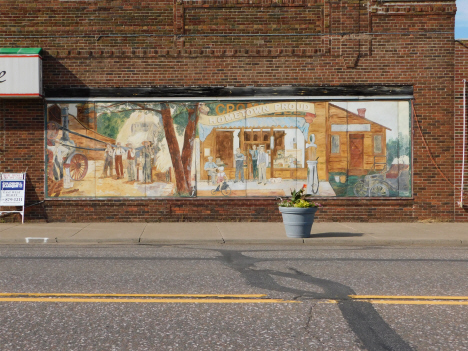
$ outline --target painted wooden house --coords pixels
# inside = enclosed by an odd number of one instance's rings
[[[328,106],[327,141],[327,156],[328,154],[327,169],[328,173],[333,172],[345,172],[349,175],[367,175],[371,170],[384,171],[387,163],[386,154],[386,131],[391,129],[370,120],[365,117],[366,109],[358,109],[358,114],[354,113],[330,103]]]
[[[295,111],[267,114],[257,118],[252,122],[248,121],[239,127],[221,124],[210,130],[207,136],[201,140],[200,156],[201,166],[206,163],[210,155],[218,166],[224,166],[226,173],[230,179],[234,178],[235,170],[234,154],[237,146],[245,156],[244,171],[245,179],[253,179],[253,163],[250,153],[254,146],[263,145],[269,156],[269,162],[267,170],[267,178],[277,178],[293,180],[306,180],[308,172],[307,161],[318,161],[318,174],[320,181],[328,181],[330,172],[340,172],[349,175],[364,175],[373,170],[383,170],[386,164],[386,132],[389,128],[365,118],[365,109],[360,109],[359,115],[328,102],[314,102],[314,113],[301,113]],[[208,180],[208,173],[202,169],[200,175],[201,180]]]

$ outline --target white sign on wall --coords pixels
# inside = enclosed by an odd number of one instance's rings
[[[8,54],[4,55],[0,53],[0,97],[11,98],[42,97],[42,58],[38,55],[22,55]]]
[[[0,180],[0,207],[5,206],[22,206],[22,211],[4,211],[0,209],[0,215],[3,215],[5,213],[20,213],[22,217],[22,221],[24,224],[24,216],[25,194],[25,189],[26,173],[1,173]]]
[[[3,173],[0,182],[0,206],[24,206],[25,194],[25,183],[24,174],[9,174]]]

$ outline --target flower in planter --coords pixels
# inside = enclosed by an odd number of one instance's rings
[[[285,199],[279,198],[280,200],[279,206],[282,207],[292,207],[303,208],[318,207],[322,207],[322,205],[318,203],[312,202],[306,198],[312,195],[305,193],[307,186],[305,183],[302,188],[300,190],[296,191],[295,189],[291,191],[291,199]]]

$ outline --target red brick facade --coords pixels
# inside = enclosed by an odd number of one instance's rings
[[[19,0],[6,6],[6,14],[0,18],[0,47],[43,47],[43,80],[45,89],[70,88],[112,88],[220,86],[248,87],[380,85],[408,85],[414,87],[414,107],[423,136],[438,167],[451,182],[458,181],[460,170],[454,175],[454,166],[459,167],[461,145],[460,76],[468,73],[460,68],[454,78],[455,52],[460,67],[466,60],[468,50],[460,43],[454,43],[455,2],[423,1],[416,3],[346,0],[341,5],[321,0],[196,0],[192,1],[154,0],[143,2],[108,1],[102,2],[71,1],[67,2]],[[179,199],[144,200],[49,200],[27,209],[26,220],[67,221],[280,221],[275,199]],[[413,199],[323,199],[324,208],[316,215],[319,221],[414,221],[427,219],[468,221],[467,210],[455,208],[459,195],[451,183],[444,179],[432,162],[417,125],[413,119]],[[2,134],[1,171],[19,172],[28,167],[27,204],[44,200],[44,102],[39,100],[11,100],[0,100]],[[455,92],[456,119],[453,118]]]
[[[463,41],[455,41],[455,114],[455,164],[455,198],[456,202],[460,202],[461,192],[461,178],[462,170],[463,148],[463,80],[468,80],[468,40]],[[455,207],[455,221],[468,221],[468,215],[467,207],[468,203],[468,159],[468,124],[465,128],[465,162],[464,185],[464,191],[463,208]],[[468,120],[468,108],[465,114]],[[468,91],[468,83],[466,88]],[[464,97],[468,100],[466,96]]]

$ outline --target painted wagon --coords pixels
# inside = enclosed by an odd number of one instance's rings
[[[361,197],[384,197],[390,195],[390,190],[397,191],[399,190],[400,181],[408,172],[409,166],[405,164],[392,164],[392,166],[389,170],[386,162],[378,163],[376,162],[374,157],[374,165],[372,171],[362,179],[357,181],[354,186],[354,195]],[[400,183],[406,183],[409,181],[405,180]]]
[[[93,161],[92,153],[105,151],[106,144],[110,144],[112,147],[116,147],[114,139],[107,138],[107,140],[101,140],[107,137],[100,135],[102,139],[99,139],[71,130],[69,126],[69,117],[67,108],[62,108],[61,115],[62,125],[54,121],[47,122],[47,142],[48,146],[54,145],[59,134],[62,130],[62,135],[59,141],[62,147],[67,150],[64,157],[63,167],[73,181],[79,181],[84,179],[88,171],[88,159],[90,154]],[[141,144],[142,141],[150,141],[154,143],[157,138],[157,130],[154,123],[133,123],[131,127],[131,133],[126,139],[135,144]],[[79,146],[70,138],[70,134],[78,136],[80,138],[86,139],[96,143],[102,144],[101,148],[95,148]],[[142,146],[134,148],[138,155]],[[48,150],[49,158],[53,157]],[[127,150],[126,146],[121,148]],[[95,132],[94,135],[99,135]]]
[[[52,121],[47,124],[47,141],[48,145],[54,145],[59,132],[62,131],[62,136],[59,141],[62,147],[68,150],[64,155],[63,169],[69,174],[71,179],[75,181],[83,180],[88,171],[88,157],[78,150],[101,151],[105,151],[105,147],[99,148],[89,148],[77,146],[74,141],[70,139],[70,134],[76,135],[82,138],[88,139],[105,145],[107,142],[78,133],[74,132],[69,129],[69,123],[68,110],[66,113],[62,113],[62,126],[56,122]]]

